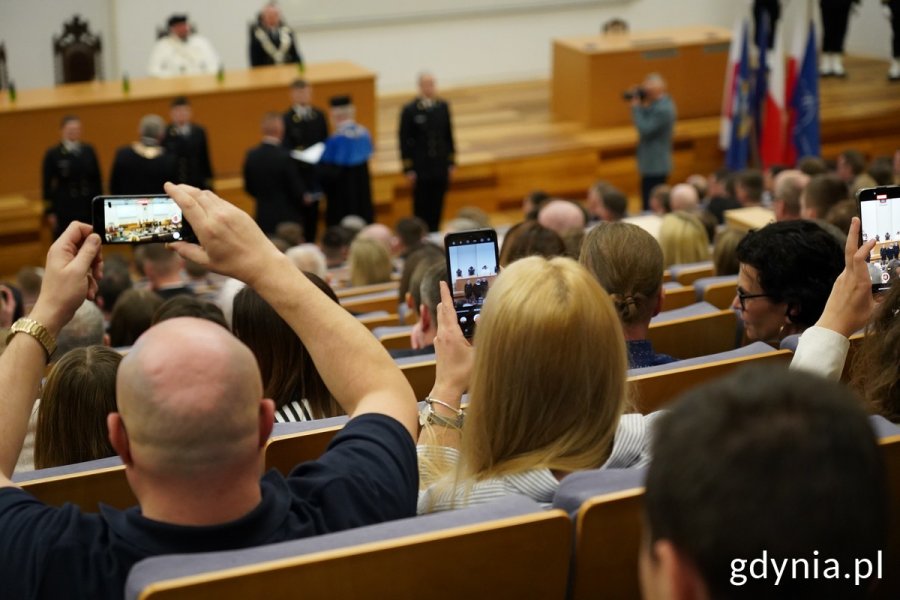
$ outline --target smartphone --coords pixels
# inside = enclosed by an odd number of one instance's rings
[[[474,334],[484,300],[499,271],[499,259],[497,235],[493,229],[478,229],[448,234],[444,240],[450,290],[452,294],[458,322],[466,338],[471,338]]]
[[[181,241],[196,242],[196,237],[188,222],[184,218],[180,207],[168,195],[145,195],[141,196],[96,196],[92,202],[92,218],[94,232],[98,234],[104,244],[125,244],[158,243]]]
[[[873,293],[887,290],[900,275],[900,186],[885,186],[859,190],[857,194],[858,210],[861,222],[859,244],[875,239],[876,243],[869,258],[869,270]]]

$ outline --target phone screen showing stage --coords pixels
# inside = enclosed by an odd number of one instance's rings
[[[874,292],[888,289],[900,275],[900,185],[861,190],[858,195],[861,226],[861,243],[874,239],[876,243],[870,254],[868,268]]]
[[[169,196],[145,196],[141,197],[97,197],[94,202],[102,207],[102,212],[95,204],[94,219],[94,229],[101,237],[106,244],[160,243],[182,241],[194,241],[195,237],[189,225],[184,219],[180,208]]]
[[[499,267],[496,232],[492,230],[475,230],[447,235],[445,243],[450,286],[458,321],[465,336],[472,337],[486,296],[499,271]]]

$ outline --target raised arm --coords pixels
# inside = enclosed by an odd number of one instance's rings
[[[72,317],[85,298],[93,298],[97,290],[96,280],[101,273],[100,239],[87,224],[73,222],[49,249],[41,292],[28,318],[40,324],[55,341],[60,330]],[[38,387],[49,357],[43,345],[32,335],[22,332],[14,335],[0,358],[0,472],[0,487],[13,485],[9,479],[12,474],[26,434],[28,421],[38,392]]]
[[[181,207],[202,245],[181,243],[170,244],[179,254],[221,273],[244,281],[260,294],[289,325],[300,338],[310,354],[321,376],[342,408],[352,417],[367,413],[380,413],[393,417],[406,427],[414,440],[417,435],[416,399],[406,379],[382,346],[361,323],[347,311],[329,299],[271,244],[249,215],[209,191],[201,191],[190,186],[167,183],[165,189]]]

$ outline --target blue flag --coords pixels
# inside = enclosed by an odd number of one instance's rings
[[[751,100],[751,76],[749,60],[748,27],[746,21],[742,29],[741,52],[735,79],[732,113],[731,136],[726,155],[726,166],[732,170],[740,170],[747,167],[750,154],[750,136],[752,129],[752,118],[750,106]]]
[[[810,22],[808,38],[802,62],[790,104],[796,115],[791,135],[791,139],[796,149],[796,155],[798,159],[810,156],[820,156],[821,150],[817,54],[814,24]]]

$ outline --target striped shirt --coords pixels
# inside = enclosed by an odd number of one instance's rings
[[[298,401],[294,400],[275,411],[275,422],[279,423],[312,421],[313,419],[311,408],[307,399],[304,398]]]
[[[524,495],[549,507],[560,483],[549,469],[539,468],[470,483],[464,483],[451,490],[436,490],[435,484],[420,492],[417,510],[419,514],[441,511],[489,502],[510,495]],[[649,415],[627,414],[622,416],[617,429],[609,459],[599,469],[644,468],[650,461],[650,444],[653,424],[660,411]],[[459,461],[459,451],[453,448],[436,446],[419,446],[420,471],[423,457],[455,463]]]

